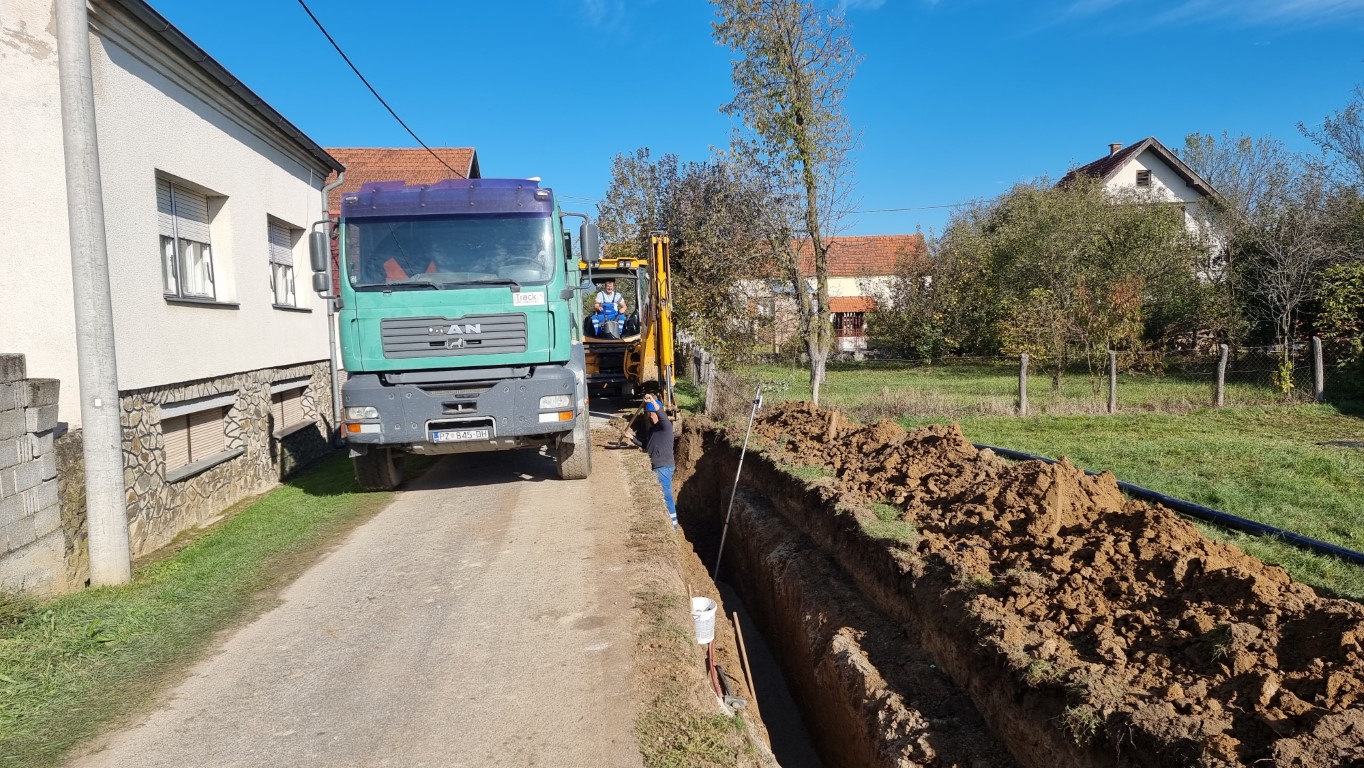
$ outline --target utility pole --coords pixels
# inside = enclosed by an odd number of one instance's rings
[[[90,575],[92,586],[122,584],[131,580],[131,559],[124,493],[122,441],[106,239],[91,70],[87,0],[56,0],[59,86],[63,127],[63,139],[83,441]]]

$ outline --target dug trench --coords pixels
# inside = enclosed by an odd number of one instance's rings
[[[1364,605],[1326,597],[1229,545],[1207,540],[1192,524],[1164,508],[1123,498],[1112,475],[1090,476],[1067,463],[1011,462],[975,448],[956,426],[905,430],[889,421],[865,426],[806,404],[782,404],[756,422],[725,539],[719,578],[735,587],[776,656],[825,766],[957,766],[961,768],[1089,766],[1269,766],[1331,768],[1364,764]],[[678,449],[679,517],[695,551],[713,568],[739,460],[741,435],[696,418],[680,430]]]

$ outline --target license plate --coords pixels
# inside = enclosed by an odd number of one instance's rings
[[[481,429],[468,429],[431,431],[431,440],[436,443],[478,440],[490,440],[490,429],[485,428]]]

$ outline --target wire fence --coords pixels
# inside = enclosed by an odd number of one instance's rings
[[[1261,406],[1359,398],[1364,386],[1360,375],[1358,351],[1351,343],[1312,340],[1287,349],[1272,346],[1224,348],[1194,352],[1112,352],[1058,366],[1055,361],[1010,357],[948,357],[932,360],[865,359],[829,361],[827,378],[821,387],[821,403],[838,407],[861,419],[913,416],[948,416],[1135,412],[1180,412],[1209,407]],[[721,366],[705,349],[683,345],[684,372],[705,394],[705,409],[714,419],[747,418],[756,387],[763,383],[770,399],[810,399],[808,367],[797,357],[763,357],[742,365]]]

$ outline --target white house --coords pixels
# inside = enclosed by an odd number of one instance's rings
[[[1152,200],[1178,206],[1182,209],[1185,225],[1189,232],[1208,244],[1209,262],[1203,271],[1206,278],[1220,269],[1226,238],[1215,226],[1210,215],[1210,204],[1218,195],[1211,185],[1154,137],[1149,137],[1126,147],[1120,143],[1110,143],[1108,155],[1069,171],[1057,185],[1063,187],[1075,179],[1085,177],[1100,179],[1108,191],[1137,190],[1146,193]]]
[[[124,426],[125,479],[133,554],[143,554],[168,542],[180,531],[273,484],[299,462],[324,451],[332,423],[326,310],[309,286],[306,232],[326,215],[324,181],[343,166],[141,0],[89,0],[91,64],[109,261],[118,380]],[[5,0],[0,25],[0,194],[0,352],[25,355],[28,376],[61,380],[58,418],[75,431],[80,421],[54,0]],[[68,550],[80,532],[66,530]]]
[[[922,234],[838,236],[830,238],[827,261],[830,320],[834,327],[834,351],[842,353],[862,352],[866,349],[867,315],[889,298],[890,283],[902,262],[923,258],[926,251]],[[774,313],[771,340],[774,353],[795,331],[795,307],[791,300],[788,275],[774,273],[769,281],[751,281],[743,286],[745,294],[759,314]],[[797,247],[801,258],[800,274],[806,276],[807,290],[815,291],[814,264],[808,241],[799,241]]]

